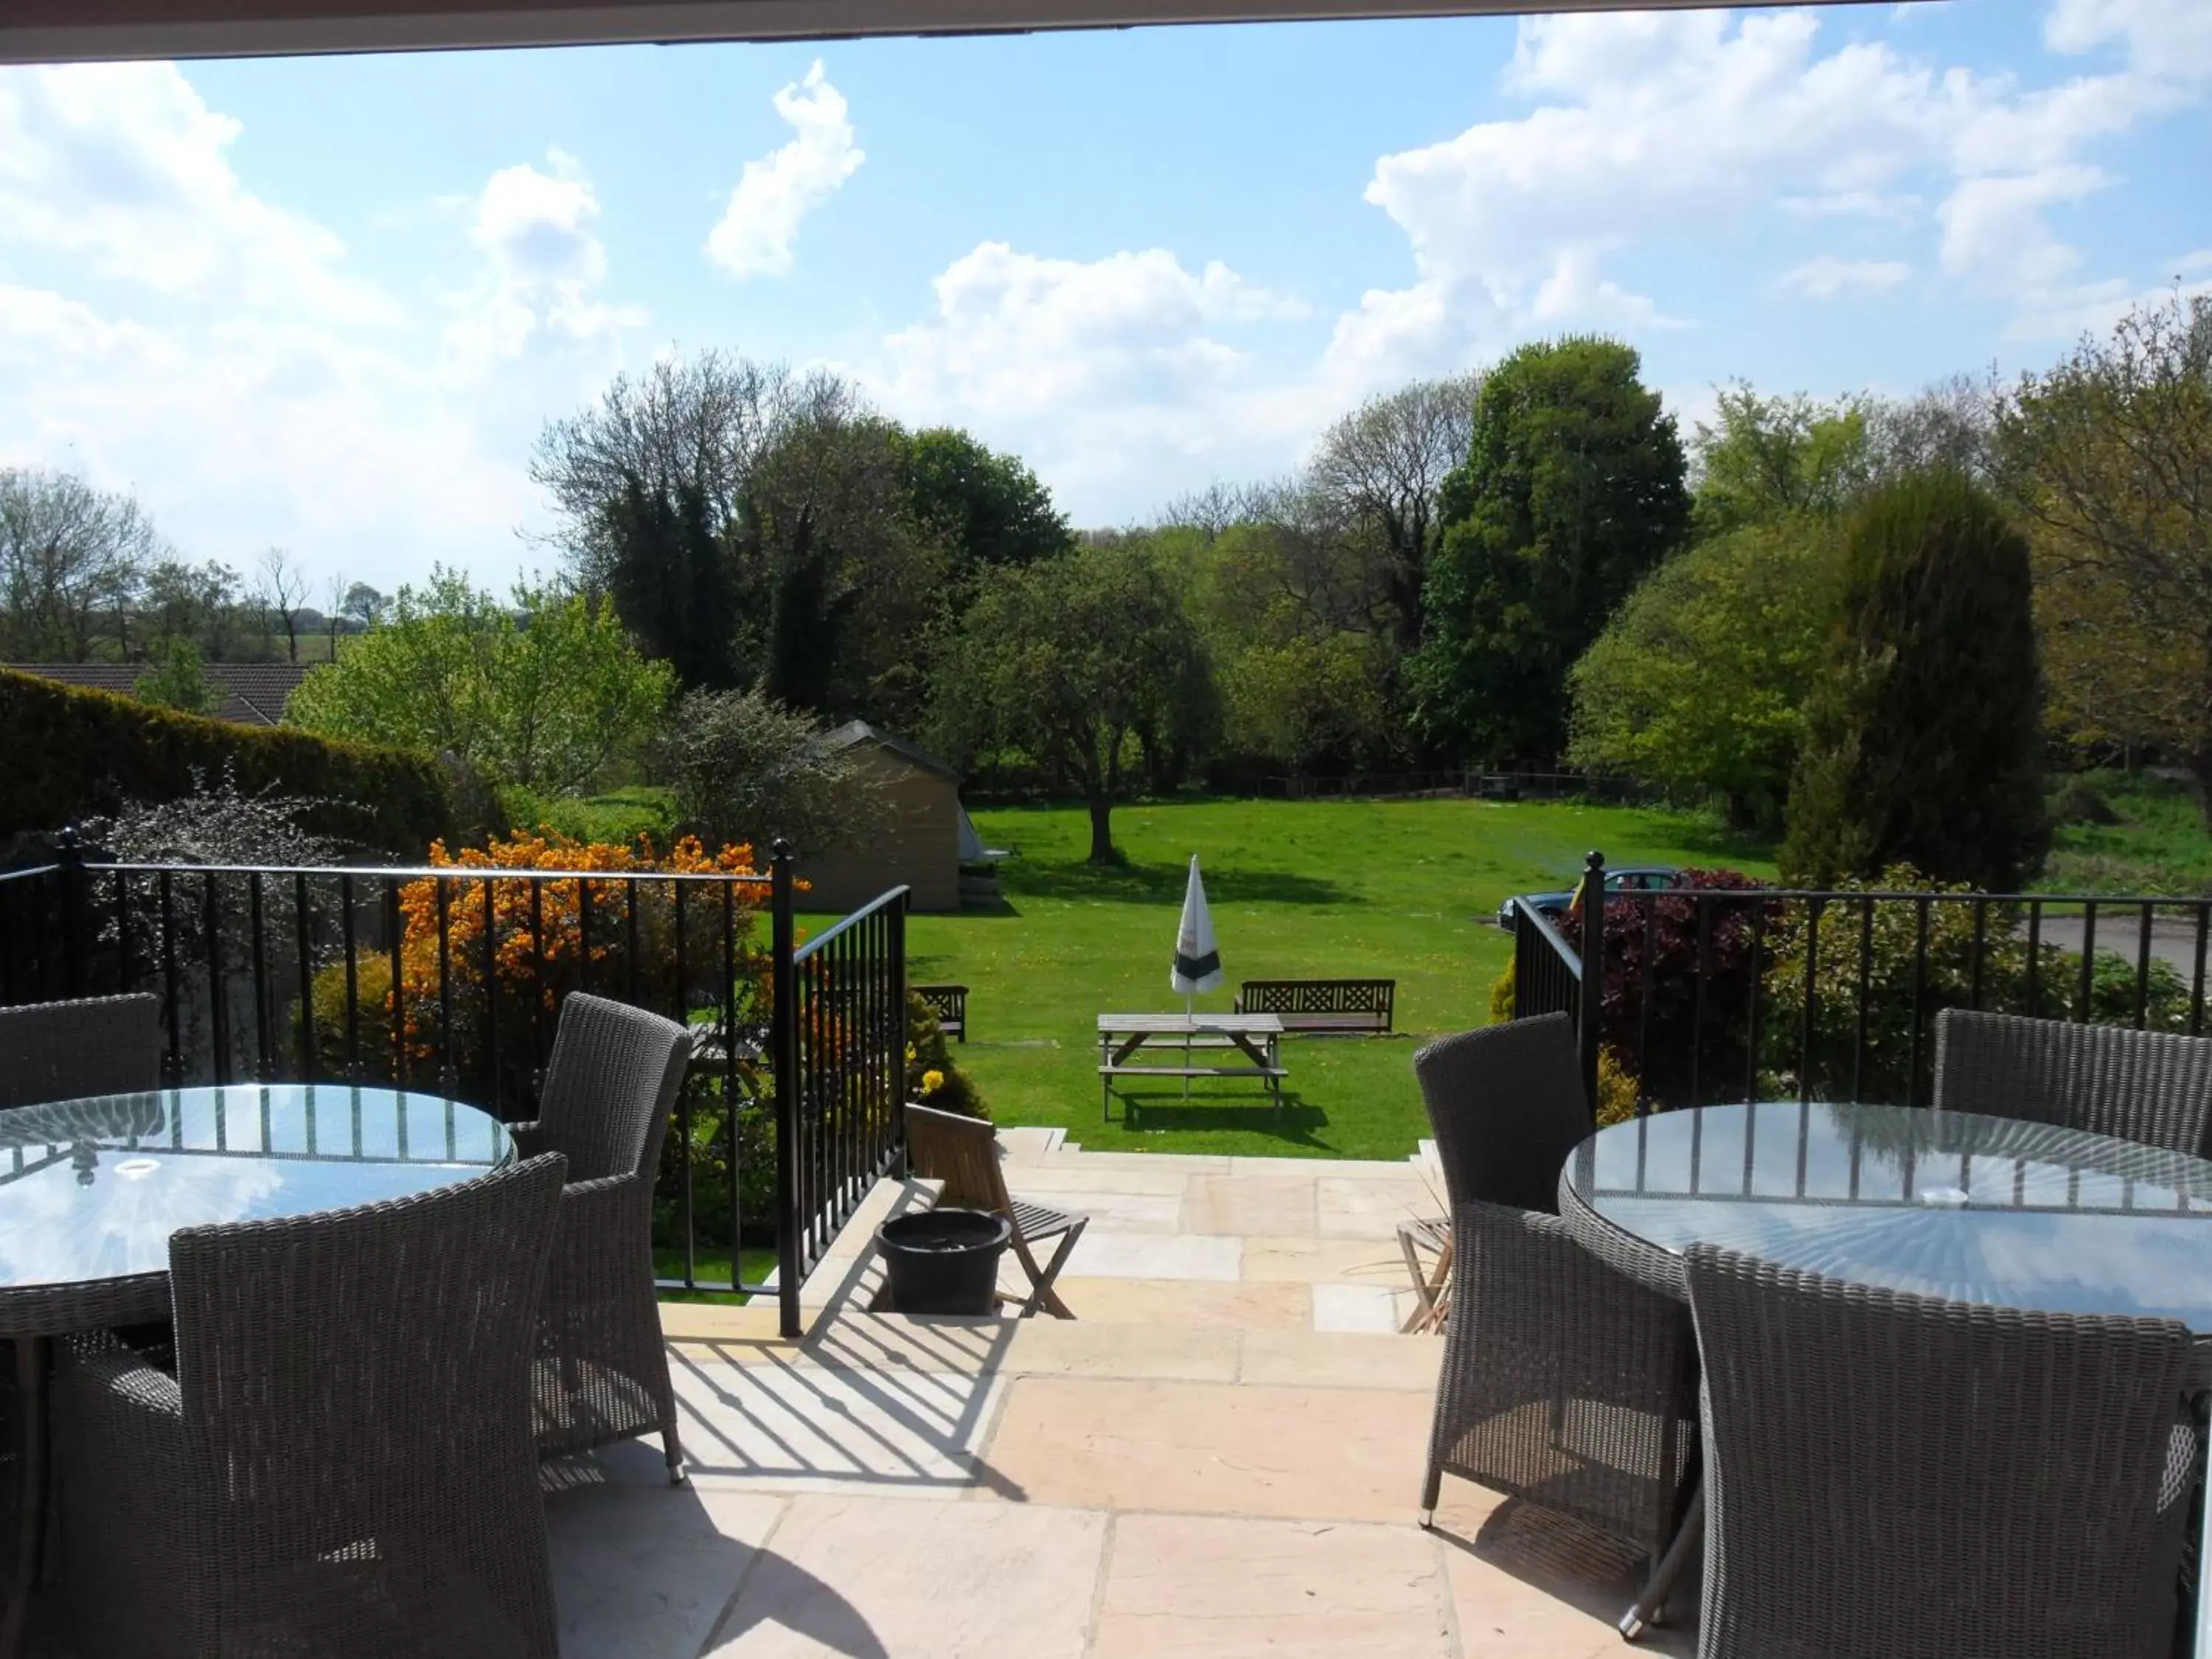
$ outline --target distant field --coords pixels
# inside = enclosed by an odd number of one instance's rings
[[[1115,813],[1115,840],[1130,860],[1122,869],[1087,866],[1087,822],[1079,810],[983,810],[974,814],[988,844],[1012,848],[1002,908],[913,919],[908,951],[915,979],[968,983],[970,1041],[958,1050],[1002,1123],[1058,1125],[1092,1148],[1402,1158],[1426,1131],[1408,1062],[1419,1039],[1486,1021],[1489,992],[1510,950],[1490,919],[1508,894],[1571,884],[1587,849],[1601,848],[1610,862],[1723,866],[1771,875],[1769,853],[1694,817],[1644,809],[1467,801],[1300,802],[1238,800],[1135,806]],[[1188,858],[1200,854],[1229,982],[1201,1005],[1225,1011],[1244,977],[1386,976],[1398,980],[1396,1037],[1285,1038],[1286,1107],[1278,1125],[1255,1084],[1197,1082],[1185,1107],[1178,1082],[1157,1079],[1140,1095],[1140,1129],[1101,1124],[1094,1019],[1100,1012],[1175,1008],[1167,978]]]
[[[2203,827],[2199,793],[2192,782],[2148,774],[2113,772],[2084,773],[2074,782],[2072,795],[2101,799],[2114,823],[2062,824],[2055,835],[2053,850],[2040,885],[2044,890],[2187,896],[2212,896],[2212,838]]]

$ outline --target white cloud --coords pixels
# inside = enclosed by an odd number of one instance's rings
[[[179,297],[243,301],[259,307],[389,324],[397,313],[388,301],[344,269],[344,246],[328,228],[261,199],[243,187],[227,154],[241,129],[233,118],[214,112],[173,64],[135,64],[20,68],[0,72],[0,248],[13,244],[70,258],[91,276]]]
[[[520,357],[544,334],[575,344],[618,346],[621,331],[643,324],[642,311],[606,305],[595,297],[609,268],[605,247],[592,227],[602,210],[580,162],[557,148],[548,153],[547,171],[520,164],[494,172],[473,203],[469,239],[483,256],[483,280],[445,331],[443,373],[459,385],[476,384],[501,364]]]
[[[891,368],[870,384],[890,409],[913,420],[963,422],[1023,453],[1079,502],[1095,483],[1147,470],[1170,478],[1268,461],[1306,422],[1308,411],[1257,384],[1247,342],[1306,313],[1304,304],[1251,283],[1219,261],[1192,271],[1166,250],[1122,251],[1093,261],[1046,258],[990,241],[951,263],[934,281],[935,314],[884,342]]]
[[[1934,262],[1946,278],[2030,312],[2066,301],[2080,281],[2082,254],[2066,240],[2053,216],[2117,181],[2083,155],[2088,145],[2196,98],[2212,79],[2212,6],[2203,0],[2057,0],[2046,33],[2054,50],[2117,52],[2123,65],[2028,90],[2011,78],[1919,61],[1879,40],[1823,46],[1823,18],[1814,14],[1643,13],[1555,16],[1523,21],[1506,86],[1536,102],[1522,118],[1476,124],[1450,139],[1380,158],[1365,195],[1407,234],[1415,275],[1411,288],[1370,292],[1338,323],[1325,371],[1345,384],[1383,384],[1416,364],[1463,361],[1522,332],[1577,325],[1627,330],[1661,321],[1651,297],[1632,291],[1612,268],[1666,242],[1730,234],[1773,208],[1802,219],[1852,217],[1902,238],[1923,234],[1931,216],[1941,238]],[[1853,263],[1813,259],[1783,279],[1789,290],[1817,297],[1902,282],[1907,261],[1885,255]]]
[[[801,83],[783,88],[773,97],[775,112],[795,131],[793,139],[768,156],[748,161],[721,216],[707,238],[706,252],[712,261],[733,276],[782,276],[793,268],[793,245],[804,217],[835,193],[865,161],[865,152],[858,149],[845,98],[826,80],[823,63],[817,58]]]
[[[1844,295],[1885,292],[1899,287],[1910,278],[1912,268],[1903,261],[1851,260],[1824,254],[1797,264],[1778,278],[1776,289],[1812,299],[1828,299]]]
[[[0,463],[68,466],[103,487],[132,489],[187,556],[245,563],[257,548],[281,543],[320,574],[347,569],[390,586],[441,557],[502,574],[520,562],[513,532],[538,509],[521,459],[547,410],[571,407],[601,383],[635,313],[600,300],[608,258],[592,228],[599,205],[580,167],[556,151],[544,166],[502,168],[472,198],[453,246],[474,270],[462,293],[441,304],[394,293],[361,273],[331,228],[249,189],[231,159],[240,124],[215,111],[173,65],[0,69]]]

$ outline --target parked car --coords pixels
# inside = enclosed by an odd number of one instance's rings
[[[1495,918],[1498,927],[1509,931],[1513,927],[1515,906],[1526,903],[1555,924],[1566,916],[1574,899],[1574,889],[1562,890],[1521,895],[1507,898],[1501,905]],[[1606,883],[1608,894],[1663,890],[1674,886],[1679,872],[1674,868],[1663,866],[1629,866],[1607,871]]]

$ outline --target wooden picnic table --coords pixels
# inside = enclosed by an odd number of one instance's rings
[[[1279,1060],[1279,1042],[1284,1029],[1280,1017],[1273,1013],[1101,1013],[1097,1018],[1103,1117],[1109,1118],[1113,1082],[1119,1076],[1182,1077],[1187,1095],[1189,1079],[1258,1077],[1266,1084],[1278,1115],[1282,1108],[1281,1081],[1287,1074]],[[1148,1044],[1181,1051],[1181,1065],[1155,1063],[1142,1055]],[[1223,1063],[1194,1064],[1194,1049],[1217,1055]]]

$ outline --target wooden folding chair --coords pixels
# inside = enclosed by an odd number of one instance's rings
[[[1090,1219],[1011,1197],[1006,1186],[994,1131],[988,1122],[910,1103],[904,1108],[909,1163],[916,1176],[943,1182],[940,1205],[988,1211],[1006,1218],[1012,1227],[1011,1244],[1033,1288],[1026,1300],[1001,1291],[1000,1300],[1019,1304],[1021,1318],[1042,1310],[1064,1320],[1075,1317],[1053,1286]],[[1048,1262],[1040,1267],[1034,1247],[1056,1237],[1060,1240]]]

